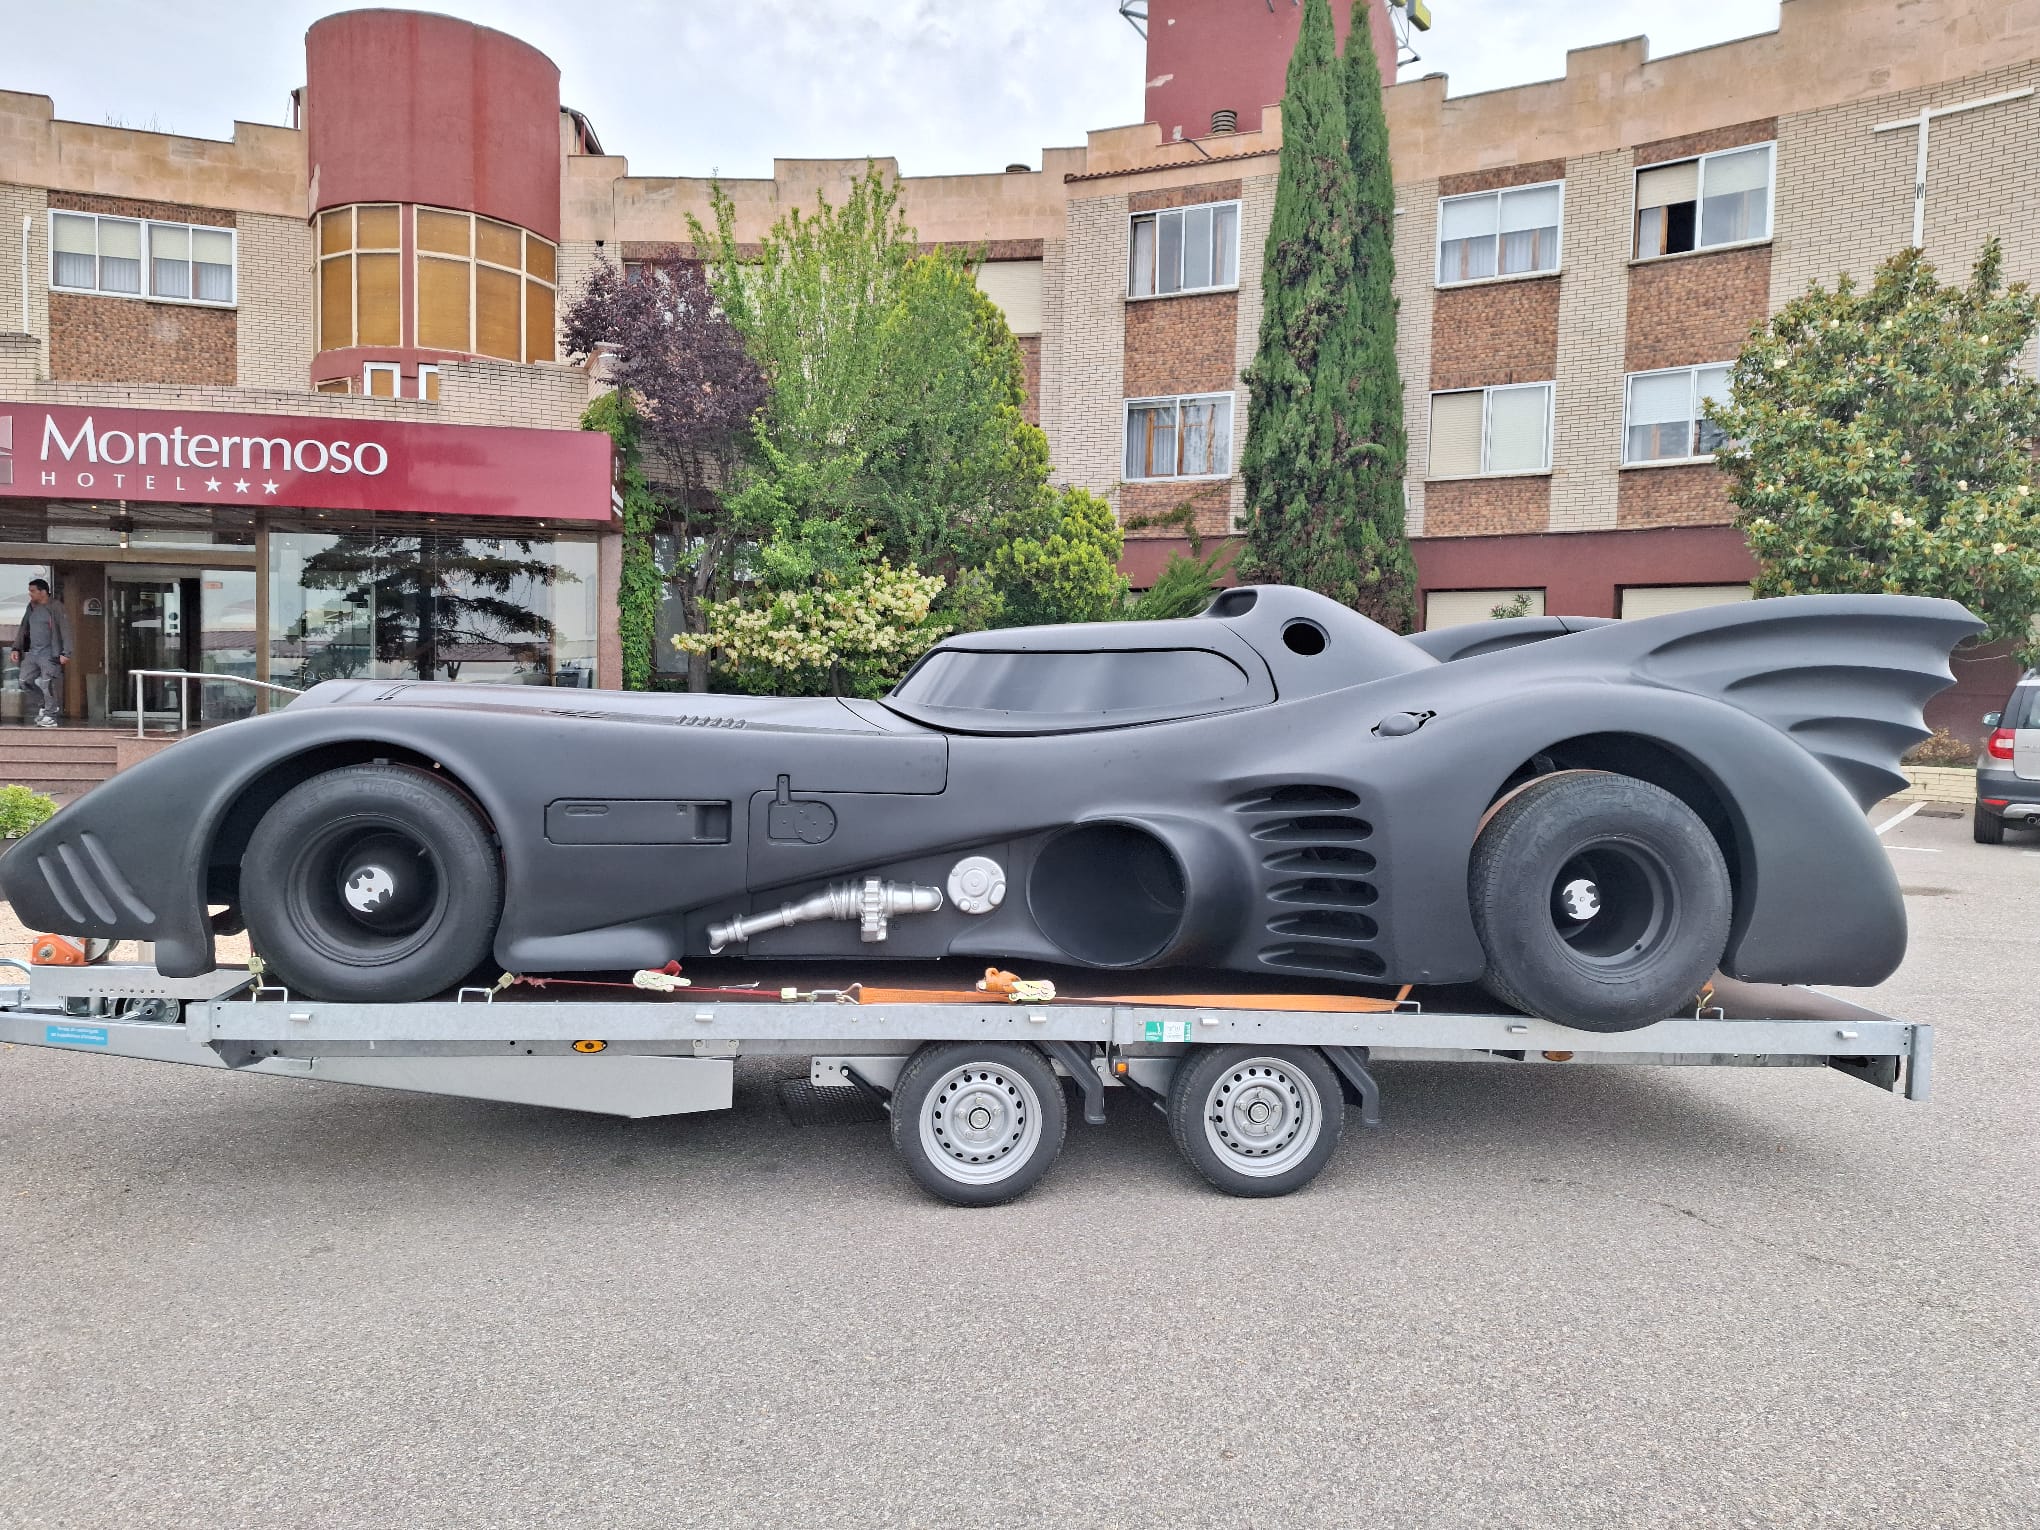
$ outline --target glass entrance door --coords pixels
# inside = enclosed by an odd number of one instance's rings
[[[132,718],[136,704],[135,671],[179,671],[188,668],[184,661],[185,635],[183,581],[172,579],[132,579],[113,577],[108,582],[109,710]],[[143,709],[150,714],[176,714],[178,705],[177,682],[152,678],[143,680]]]

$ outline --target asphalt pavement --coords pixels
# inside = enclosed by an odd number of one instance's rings
[[[1319,1183],[1289,1200],[1244,1203],[1211,1192],[1169,1149],[1162,1119],[1116,1091],[1107,1128],[1073,1127],[1060,1164],[1025,1201],[987,1213],[938,1206],[909,1184],[878,1125],[794,1126],[776,1102],[785,1063],[743,1064],[734,1113],[633,1123],[30,1049],[0,1049],[0,1526],[783,1526],[1952,1527],[2040,1525],[2040,1035],[2040,834],[1977,848],[1964,820],[1918,814],[1886,834],[1913,915],[1910,957],[1872,1004],[1937,1026],[1936,1097],[1914,1105],[1827,1070],[1599,1069],[1383,1064],[1384,1129],[1357,1130]]]

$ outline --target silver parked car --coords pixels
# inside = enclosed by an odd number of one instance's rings
[[[1977,793],[1973,821],[1973,838],[1980,844],[2001,844],[2006,825],[2027,827],[2040,825],[2040,669],[2026,671],[2001,712],[1988,713],[1983,720],[1990,731],[1978,760]]]

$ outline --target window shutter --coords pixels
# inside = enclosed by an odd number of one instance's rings
[[[1488,413],[1488,437],[1485,464],[1488,472],[1542,472],[1548,464],[1548,429],[1550,390],[1547,386],[1499,388],[1490,393]]]
[[[1768,185],[1770,177],[1770,151],[1767,146],[1753,149],[1717,155],[1707,161],[1705,170],[1706,194],[1710,197],[1760,190]]]
[[[1492,236],[1497,230],[1497,199],[1491,192],[1443,201],[1440,207],[1440,238],[1445,241]]]
[[[1433,477],[1469,476],[1481,472],[1481,450],[1484,419],[1484,396],[1479,390],[1465,392],[1437,394],[1432,399],[1429,459],[1429,475]]]
[[[1699,161],[1691,160],[1642,170],[1637,176],[1637,206],[1639,210],[1697,201],[1699,189]]]
[[[1545,590],[1541,588],[1527,589],[1495,589],[1464,591],[1433,591],[1426,597],[1424,628],[1431,630],[1489,620],[1495,607],[1510,605],[1519,597],[1527,597],[1528,609],[1526,615],[1545,615]]]
[[[1560,219],[1560,187],[1553,185],[1504,193],[1501,199],[1500,214],[1500,231],[1505,234],[1558,226]]]
[[[1697,586],[1649,587],[1625,588],[1620,593],[1620,614],[1623,619],[1637,619],[1718,605],[1751,600],[1752,594],[1749,585],[1702,585]]]

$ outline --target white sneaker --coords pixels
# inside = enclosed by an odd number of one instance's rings
[[[37,726],[49,728],[59,726],[58,718],[47,712],[41,712],[37,718]]]

